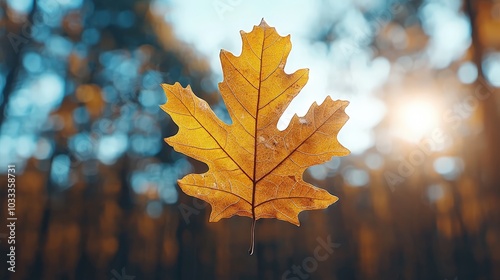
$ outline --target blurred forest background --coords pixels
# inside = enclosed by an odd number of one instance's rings
[[[231,0],[190,1],[170,0],[5,0],[0,2],[0,221],[0,279],[326,279],[450,279],[500,279],[500,0],[359,1],[253,1]],[[292,33],[293,54],[310,50],[297,58],[301,67],[311,67],[309,87],[324,83],[317,97],[301,96],[301,103],[311,104],[315,98],[321,101],[326,94],[351,101],[348,123],[340,136],[341,144],[352,150],[352,154],[309,169],[303,177],[341,199],[326,210],[301,213],[301,227],[275,220],[257,221],[255,256],[248,256],[250,219],[238,217],[208,224],[209,207],[181,193],[175,181],[190,172],[203,172],[207,167],[172,150],[163,140],[178,129],[158,106],[166,101],[159,84],[179,82],[184,86],[190,84],[196,94],[208,101],[220,117],[228,119],[216,86],[221,79],[218,55],[220,47],[228,48],[240,40],[237,31],[217,37],[226,28],[249,30],[263,18],[282,35]],[[16,273],[6,270],[7,164],[16,164],[17,180]],[[315,249],[330,237],[336,248],[323,259],[315,258]],[[289,73],[298,69],[290,64]]]

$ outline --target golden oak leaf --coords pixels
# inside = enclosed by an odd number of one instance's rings
[[[303,181],[302,176],[306,168],[330,160],[332,156],[344,156],[350,152],[337,141],[337,134],[348,118],[344,111],[348,101],[334,101],[329,97],[320,105],[314,103],[304,117],[294,116],[284,132],[277,129],[278,120],[291,101],[300,91],[308,80],[308,69],[301,69],[292,74],[285,74],[284,69],[285,63],[291,49],[290,36],[282,37],[263,20],[249,33],[241,32],[243,44],[240,57],[223,50],[220,54],[224,80],[218,85],[232,121],[230,126],[217,117],[205,101],[195,96],[190,87],[184,88],[178,83],[172,85],[162,84],[168,100],[161,107],[179,127],[178,134],[165,139],[175,150],[207,164],[210,170],[203,174],[190,174],[178,181],[180,187],[187,194],[208,202],[212,207],[210,222],[237,215],[252,218],[252,252],[253,250],[255,221],[262,218],[275,218],[299,225],[298,215],[302,210],[324,209],[339,199],[324,190]]]

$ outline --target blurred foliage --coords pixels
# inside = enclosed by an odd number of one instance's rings
[[[171,8],[171,1],[7,0],[0,3],[0,165],[17,164],[17,273],[9,273],[2,267],[0,279],[111,279],[124,270],[138,279],[282,279],[283,274],[313,256],[319,239],[331,238],[339,247],[307,275],[290,274],[289,279],[444,279],[500,279],[500,167],[499,134],[500,4],[495,1],[440,1],[382,2],[376,8],[366,1],[353,1],[353,9],[370,31],[358,33],[362,24],[351,23],[353,13],[335,14],[334,1],[320,1],[310,42],[324,44],[328,49],[344,51],[345,69],[356,69],[360,57],[378,57],[379,70],[390,62],[390,73],[382,78],[377,70],[371,73],[380,86],[374,94],[386,103],[387,113],[371,131],[375,140],[364,152],[311,168],[304,179],[340,197],[340,202],[326,210],[300,214],[301,228],[278,221],[258,221],[256,232],[256,256],[248,256],[250,219],[236,218],[209,225],[207,206],[179,192],[176,180],[189,172],[203,172],[206,167],[173,151],[162,139],[177,132],[177,128],[158,107],[166,101],[159,84],[179,81],[184,86],[190,84],[196,94],[209,102],[219,115],[224,115],[224,105],[220,103],[209,62],[191,46],[180,41],[171,24],[161,13]],[[432,141],[432,137],[419,137],[417,143],[394,137],[393,133],[409,134],[396,123],[403,118],[392,108],[407,108],[401,104],[422,96],[422,90],[448,118],[441,130],[447,141]],[[347,80],[366,87],[353,76],[339,73],[339,78],[328,80],[332,87],[350,90]],[[6,221],[6,186],[0,185],[0,220]],[[219,13],[236,1],[215,1]],[[417,110],[419,124],[432,112]],[[0,254],[5,257],[8,245],[1,239]],[[487,98],[469,98],[477,92],[490,93]],[[467,30],[458,36],[448,37],[455,30]]]

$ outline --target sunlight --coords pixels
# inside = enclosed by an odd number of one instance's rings
[[[399,137],[411,142],[418,142],[423,136],[439,126],[439,111],[431,100],[413,100],[401,105],[395,116],[396,128],[396,132]]]

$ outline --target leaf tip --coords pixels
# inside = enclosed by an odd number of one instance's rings
[[[344,109],[351,103],[349,101],[345,100],[340,100],[342,103],[342,108]]]
[[[264,27],[269,27],[269,26],[265,20],[266,19],[262,18],[260,23],[259,26],[260,27],[266,28]]]
[[[161,83],[160,85],[164,91],[166,91],[170,85],[166,83]]]
[[[228,51],[224,49],[221,49],[219,55],[222,59],[222,55],[224,55],[228,53]],[[241,32],[243,32],[242,30]]]

